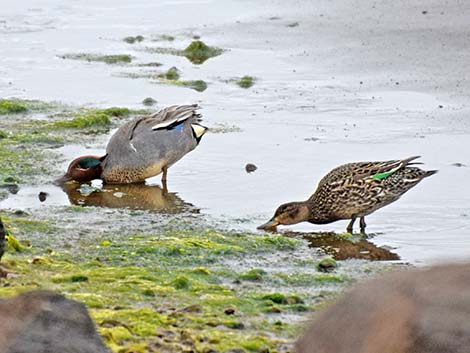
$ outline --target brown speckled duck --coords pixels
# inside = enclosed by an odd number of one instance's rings
[[[207,129],[201,125],[201,115],[196,112],[199,107],[195,105],[181,105],[168,107],[160,111],[147,116],[138,117],[119,128],[109,141],[104,156],[98,156],[90,155],[77,158],[71,162],[66,173],[58,182],[64,182],[72,180],[80,182],[86,182],[96,179],[102,179],[104,183],[114,184],[138,183],[163,172],[162,181],[166,181],[168,168],[189,152],[196,148]]]
[[[350,219],[347,229],[348,233],[352,233],[355,220],[360,217],[360,226],[361,232],[365,232],[366,225],[365,217],[378,209],[398,200],[402,195],[417,184],[424,178],[436,174],[435,170],[425,171],[412,165],[421,163],[411,162],[420,157],[416,156],[400,160],[349,163],[338,167],[329,172],[320,182],[314,194],[306,201],[287,203],[279,206],[271,220],[257,228],[262,229],[275,230],[277,225],[289,225],[305,221],[316,224],[325,224],[345,219]]]

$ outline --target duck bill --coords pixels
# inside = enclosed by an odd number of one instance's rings
[[[72,178],[66,175],[62,175],[64,176],[58,178],[54,180],[54,184],[57,185],[61,185],[66,183],[72,180]]]
[[[271,219],[271,220],[257,227],[257,229],[273,231],[275,231],[277,226],[280,224],[277,220],[273,219]]]

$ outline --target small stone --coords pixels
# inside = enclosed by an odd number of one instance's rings
[[[317,263],[317,270],[321,272],[330,272],[334,271],[337,266],[337,262],[332,258],[324,258]]]
[[[251,173],[255,171],[256,169],[257,171],[257,166],[251,163],[247,163],[249,164],[246,164],[245,169],[247,173]]]
[[[46,201],[46,200],[49,194],[46,192],[41,191],[40,193],[39,191],[38,197],[41,203],[42,202]]]
[[[429,12],[427,10],[423,10],[422,13],[424,15],[425,15]]]
[[[196,304],[183,308],[182,311],[192,313],[201,313],[202,311],[202,307],[200,305]]]
[[[230,306],[228,307],[224,310],[224,313],[227,315],[234,315],[235,313],[235,308],[231,306]]]
[[[157,102],[156,100],[150,97],[146,97],[148,98],[145,98],[142,102],[143,105],[148,106],[152,106],[156,104]]]
[[[39,265],[46,264],[50,263],[50,261],[43,257],[37,256],[32,259],[31,262],[34,265]]]

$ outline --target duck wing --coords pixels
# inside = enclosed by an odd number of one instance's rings
[[[313,200],[318,198],[319,194],[325,194],[336,193],[340,194],[349,190],[356,189],[358,193],[364,194],[371,193],[376,195],[383,194],[385,185],[384,181],[389,177],[406,167],[421,163],[411,162],[420,156],[414,156],[405,159],[384,161],[366,162],[360,162],[345,164],[334,169],[330,172],[321,180],[315,193],[308,200]]]
[[[190,118],[194,118],[196,123],[202,120],[202,116],[195,111],[200,107],[196,104],[192,105],[176,105],[168,107],[148,116],[149,120],[153,123],[152,130],[166,129],[171,128],[176,125]]]
[[[390,176],[394,173],[408,166],[413,165],[422,164],[418,162],[410,163],[415,160],[421,156],[414,156],[405,159],[399,160],[395,160],[375,162],[365,162],[353,163],[351,170],[351,175],[354,180],[367,179],[371,179],[380,181]]]

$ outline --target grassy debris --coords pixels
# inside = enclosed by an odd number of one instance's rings
[[[135,36],[130,36],[123,38],[123,41],[129,44],[132,44],[141,42],[145,39],[144,38],[142,35],[139,35]]]
[[[167,72],[162,73],[157,77],[168,80],[179,80],[180,76],[179,71],[176,67],[171,67],[171,68],[166,71]]]
[[[211,47],[207,45],[203,42],[199,40],[195,40],[182,51],[183,55],[194,64],[202,64],[208,59],[222,54],[223,50],[219,48],[215,47]]]
[[[180,56],[184,56],[190,61],[194,64],[201,64],[210,58],[217,56],[223,53],[223,49],[206,45],[205,43],[199,40],[195,40],[190,44],[184,50],[180,50],[171,48],[152,48],[150,47],[146,48],[147,51],[152,53],[167,54]]]
[[[91,62],[103,62],[107,64],[127,64],[132,62],[132,56],[127,54],[105,55],[98,54],[80,53],[75,54],[65,54],[59,57],[63,59],[80,60]]]
[[[24,112],[28,110],[28,108],[26,104],[22,101],[17,99],[0,99],[0,115],[13,114]]]
[[[247,89],[253,86],[255,82],[255,79],[251,76],[246,75],[236,81],[236,83],[239,87]]]

